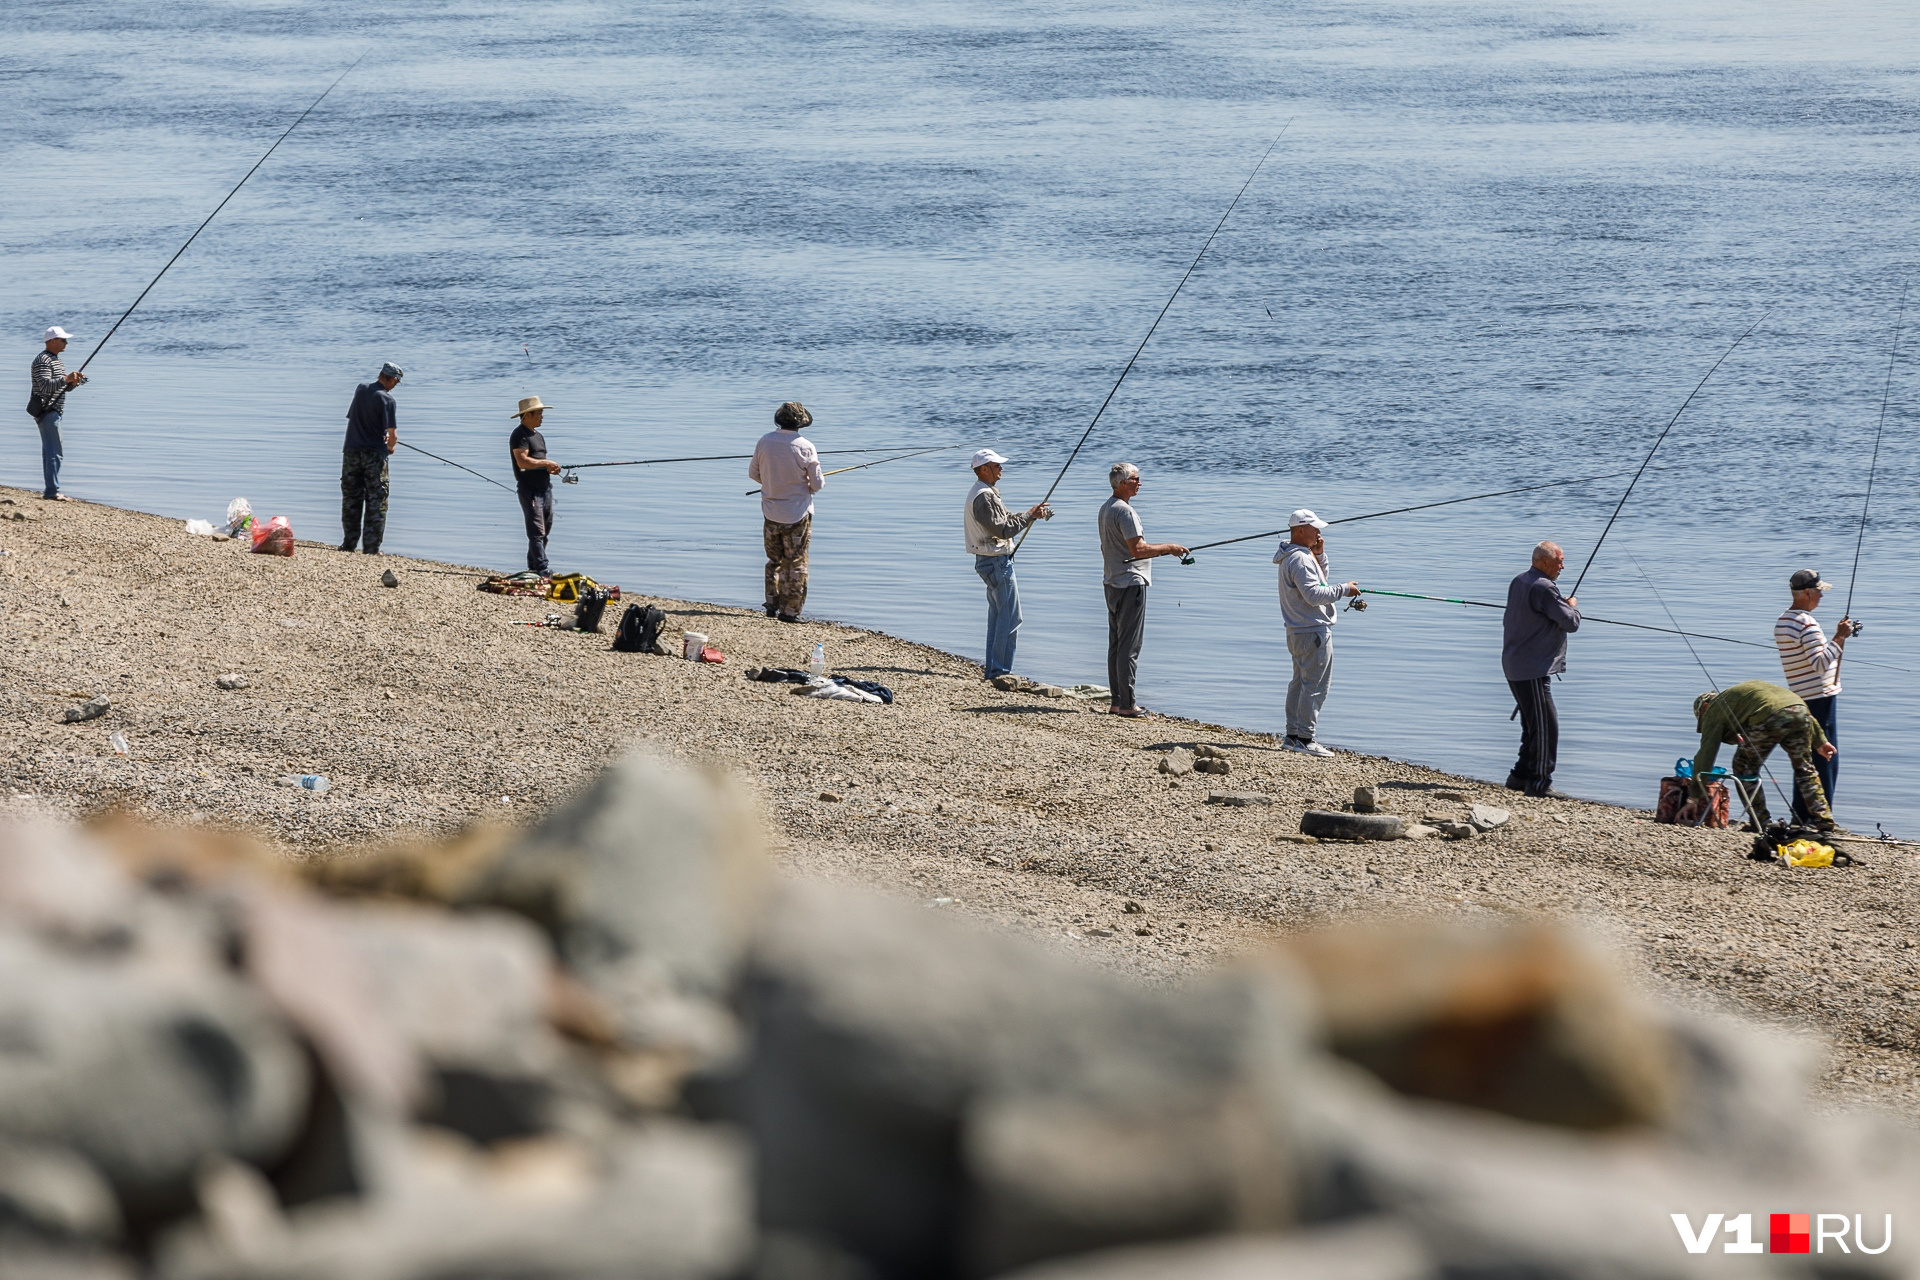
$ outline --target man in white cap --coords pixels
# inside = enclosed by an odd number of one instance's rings
[[[1336,603],[1343,597],[1361,594],[1356,581],[1335,585],[1329,582],[1322,530],[1328,525],[1311,510],[1302,508],[1289,516],[1289,538],[1272,559],[1278,567],[1278,588],[1292,673],[1285,704],[1286,726],[1283,748],[1323,759],[1334,753],[1316,740],[1317,720],[1330,686],[1333,653],[1331,634],[1337,620]]]
[[[1827,742],[1837,745],[1837,696],[1841,691],[1839,675],[1845,644],[1857,629],[1851,618],[1841,618],[1831,641],[1813,615],[1831,586],[1815,570],[1801,569],[1790,576],[1791,606],[1776,622],[1774,635],[1789,690],[1804,700],[1809,715],[1821,729]],[[1837,755],[1816,756],[1813,762],[1829,806],[1833,805],[1837,778]],[[1792,806],[1795,819],[1807,825],[1815,816],[1797,788]]]
[[[812,422],[810,413],[798,402],[783,402],[774,413],[776,428],[759,439],[748,469],[748,477],[762,486],[763,544],[766,556],[764,608],[767,616],[788,623],[800,623],[808,588],[808,563],[813,497],[824,485],[816,447],[799,433]]]
[[[63,454],[59,428],[64,410],[64,399],[67,392],[85,381],[83,374],[65,371],[60,355],[71,341],[71,335],[58,325],[46,329],[43,336],[45,347],[32,361],[29,412],[37,422],[41,438],[44,486],[42,498],[52,501],[68,500],[59,487],[59,472]]]
[[[397,408],[391,393],[405,374],[398,365],[384,362],[375,381],[357,386],[348,412],[341,478],[343,537],[339,550],[352,553],[359,544],[366,554],[377,554],[382,543],[389,496],[388,459],[397,446]]]
[[[548,459],[546,444],[541,429],[546,408],[537,395],[520,399],[515,416],[519,422],[510,435],[510,455],[529,544],[527,562],[528,570],[546,577],[550,573],[546,545],[553,523],[553,493],[551,476],[561,470],[561,465]]]
[[[1015,538],[1034,521],[1050,519],[1053,511],[1045,504],[1037,504],[1021,514],[1009,514],[996,487],[1008,459],[987,447],[973,454],[971,465],[977,478],[962,509],[966,548],[974,555],[976,571],[986,585],[989,608],[984,674],[988,680],[1011,672],[1021,618],[1017,586],[1011,559]]]
[[[1151,581],[1151,559],[1169,555],[1187,556],[1187,548],[1179,544],[1153,544],[1145,542],[1143,521],[1130,503],[1142,487],[1139,467],[1124,461],[1111,466],[1108,477],[1113,496],[1098,509],[1097,524],[1103,560],[1103,585],[1109,616],[1108,671],[1111,694],[1110,714],[1131,718],[1148,718],[1149,713],[1137,705],[1135,689],[1139,656],[1144,638],[1146,593]]]

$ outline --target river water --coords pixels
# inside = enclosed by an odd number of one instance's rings
[[[78,497],[214,519],[237,494],[316,539],[335,535],[340,421],[355,382],[397,360],[402,437],[503,479],[514,400],[542,394],[553,455],[566,462],[746,451],[785,398],[810,405],[819,447],[987,443],[1015,457],[1003,487],[1013,505],[1036,501],[1225,205],[1276,133],[1286,133],[1112,405],[1019,562],[1026,616],[1018,667],[1048,681],[1105,681],[1095,510],[1112,460],[1139,463],[1149,538],[1196,543],[1275,527],[1302,504],[1329,518],[1635,465],[1697,380],[1745,327],[1767,317],[1691,404],[1612,532],[1579,595],[1592,614],[1667,626],[1648,580],[1687,628],[1766,643],[1795,567],[1816,567],[1846,592],[1901,285],[1915,244],[1916,36],[1911,6],[1893,2],[1340,3],[501,4],[185,3],[19,7],[1,61],[0,311],[22,376],[47,322],[74,329],[84,355],[191,228],[341,67],[367,55],[149,296],[70,401],[66,487]],[[1387,598],[1341,620],[1325,741],[1497,779],[1515,746],[1494,611]],[[1846,669],[1840,818],[1920,836],[1920,621],[1914,617],[1920,388],[1910,357],[1897,364],[1855,604],[1866,631]],[[818,504],[810,611],[978,656],[984,593],[961,546],[959,507],[970,479],[959,451],[831,479]],[[760,601],[759,520],[740,462],[596,471],[560,492],[554,559],[632,590],[752,605]],[[1268,540],[1156,565],[1141,693],[1149,707],[1265,730],[1280,728],[1286,668]],[[1643,806],[1692,739],[1689,701],[1706,680],[1678,638],[1591,624],[1572,640],[1558,784],[1577,794]],[[1334,573],[1391,590],[1498,600],[1538,538],[1562,541],[1578,573],[1621,490],[1619,479],[1331,529]],[[525,548],[512,498],[472,477],[405,451],[395,459],[387,550],[518,569]],[[1714,679],[1781,678],[1770,651],[1702,641]],[[31,423],[16,417],[0,481],[38,485]]]

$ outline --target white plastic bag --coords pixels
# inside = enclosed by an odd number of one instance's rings
[[[253,515],[249,502],[243,497],[236,497],[227,508],[227,523],[224,531],[230,536],[235,536],[250,527],[253,522]]]
[[[209,522],[204,520],[190,519],[185,522],[185,530],[190,535],[210,537],[215,533],[214,526]]]

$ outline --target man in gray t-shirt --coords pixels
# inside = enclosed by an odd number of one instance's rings
[[[1103,561],[1103,581],[1109,616],[1108,674],[1112,697],[1110,713],[1130,718],[1144,718],[1149,713],[1135,705],[1135,681],[1144,632],[1146,590],[1151,581],[1149,560],[1166,555],[1186,556],[1187,547],[1176,544],[1147,544],[1142,521],[1130,503],[1142,484],[1138,467],[1121,461],[1110,468],[1109,479],[1113,496],[1099,508],[1098,525]]]

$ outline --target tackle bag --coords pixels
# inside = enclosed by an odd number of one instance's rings
[[[660,630],[666,621],[666,613],[656,606],[629,604],[618,625],[611,648],[619,652],[666,654],[658,639]]]
[[[1705,782],[1708,794],[1705,803],[1693,797],[1690,790],[1692,779],[1680,777],[1661,778],[1659,796],[1654,815],[1655,822],[1675,825],[1725,828],[1730,825],[1730,796],[1726,783],[1716,780]]]
[[[1858,865],[1858,861],[1841,848],[1834,846],[1830,862],[1822,861],[1815,863],[1792,863],[1782,852],[1786,848],[1800,842],[1827,847],[1833,839],[1832,834],[1776,819],[1756,838],[1747,857],[1753,860],[1779,862],[1791,865],[1823,865],[1842,867]]]
[[[588,588],[580,594],[574,610],[574,625],[576,630],[599,633],[601,621],[611,594],[608,590],[596,586]]]

